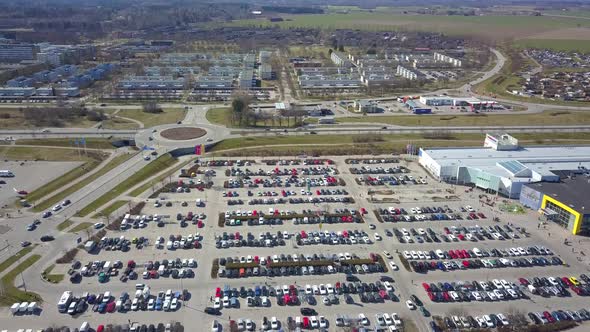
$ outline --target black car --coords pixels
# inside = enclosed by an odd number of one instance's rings
[[[301,308],[300,310],[301,314],[307,316],[311,316],[318,315],[316,311],[314,309],[310,308]]]
[[[54,239],[54,237],[50,235],[45,235],[40,238],[40,239],[42,242],[46,242],[53,241]]]
[[[204,311],[206,313],[212,315],[220,315],[221,313],[219,309],[211,307],[206,307]]]

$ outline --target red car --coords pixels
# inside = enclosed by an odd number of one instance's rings
[[[430,286],[426,283],[422,283],[422,285],[425,291],[430,292]]]
[[[462,234],[458,234],[457,237],[458,238],[462,241],[465,241],[465,236]]]
[[[204,226],[204,224],[202,220],[199,220],[197,223],[197,227],[199,228],[203,228]]]
[[[115,311],[116,303],[114,302],[110,302],[107,304],[106,311],[110,313],[111,313]]]
[[[431,301],[435,301],[436,299],[436,298],[432,292],[427,292],[427,294]]]
[[[529,281],[527,279],[523,278],[520,278],[518,279],[521,284],[521,285],[525,286],[529,285]]]
[[[302,324],[303,322],[303,327],[307,329],[308,328],[310,327],[310,322],[309,317],[305,316],[303,318]]]
[[[561,280],[567,285],[571,287],[572,286],[574,286],[572,282],[570,281],[568,277],[562,277]]]
[[[544,311],[543,314],[545,318],[550,322],[548,323],[552,323],[555,322],[555,318],[547,311]]]
[[[479,218],[483,219],[487,218],[486,217],[483,213],[479,212],[478,211],[477,215]]]
[[[464,260],[463,262],[462,260],[462,263],[465,268],[469,268],[470,266],[469,261]]]
[[[136,264],[133,260],[129,260],[127,263],[127,267],[131,268],[135,268]]]
[[[221,290],[218,286],[215,291],[215,297],[217,298],[221,297]]]
[[[367,210],[364,208],[360,208],[360,211],[362,215],[363,215],[367,214]]]
[[[103,332],[104,330],[104,325],[99,325],[96,330],[96,332]]]

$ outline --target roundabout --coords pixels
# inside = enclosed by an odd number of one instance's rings
[[[175,128],[169,128],[164,130],[160,132],[160,136],[166,139],[170,140],[179,141],[183,141],[196,139],[205,136],[207,133],[207,131],[201,128],[195,127],[177,127]]]

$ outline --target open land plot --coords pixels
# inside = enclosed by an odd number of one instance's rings
[[[154,199],[147,199],[141,214],[164,216],[164,225],[159,226],[152,222],[141,228],[134,227],[107,233],[106,237],[147,238],[150,245],[139,248],[133,244],[128,251],[105,250],[89,253],[81,251],[76,258],[83,264],[99,260],[134,260],[137,264],[135,271],[139,276],[137,281],[120,282],[119,275],[99,284],[96,275],[85,277],[81,283],[72,283],[67,278],[58,286],[46,285],[46,292],[55,291],[54,299],[58,299],[65,285],[78,296],[85,292],[96,294],[108,291],[117,298],[123,291],[132,294],[137,282],[151,286],[152,300],[159,291],[187,289],[191,298],[183,301],[181,309],[175,311],[151,310],[126,311],[101,314],[92,312],[90,307],[83,316],[71,318],[54,310],[44,310],[42,317],[31,317],[28,322],[35,327],[47,320],[78,326],[82,320],[90,322],[92,326],[103,323],[106,316],[113,323],[181,320],[186,326],[209,325],[215,318],[226,327],[228,320],[251,319],[260,327],[262,317],[275,317],[285,325],[287,317],[301,316],[300,308],[311,307],[330,322],[330,330],[339,331],[335,326],[337,315],[346,315],[353,319],[363,312],[374,326],[377,313],[397,313],[409,331],[427,331],[430,318],[424,318],[418,310],[410,310],[404,302],[416,295],[432,315],[447,315],[452,312],[476,316],[501,312],[510,317],[515,307],[530,310],[577,310],[587,305],[587,297],[577,296],[543,298],[519,287],[527,298],[497,301],[445,302],[431,302],[420,283],[503,279],[515,283],[519,277],[578,275],[584,271],[589,258],[583,257],[579,263],[558,234],[564,230],[551,229],[552,236],[548,238],[546,229],[536,230],[537,216],[535,210],[514,216],[478,201],[484,192],[477,189],[466,192],[463,187],[441,183],[431,178],[416,162],[388,155],[365,157],[379,162],[368,167],[405,167],[413,178],[425,178],[427,183],[371,186],[355,182],[358,175],[351,174],[350,168],[367,164],[347,164],[345,160],[352,157],[325,157],[335,162],[328,166],[325,160],[312,159],[312,165],[302,165],[302,158],[289,157],[287,166],[271,162],[268,158],[253,158],[243,154],[238,160],[251,159],[254,164],[243,166],[228,166],[216,158],[217,166],[209,164],[201,166],[215,171],[213,190],[163,193]],[[336,294],[338,304],[325,305],[320,294],[311,295],[313,302],[305,294],[308,285],[324,288],[345,282],[345,273],[317,273],[305,275],[245,276],[241,278],[225,278],[210,274],[217,258],[249,256],[261,258],[284,255],[345,254],[366,257],[373,252],[385,256],[384,250],[394,255],[384,263],[394,262],[400,268],[378,273],[353,273],[362,283],[376,283],[382,278],[392,278],[392,297],[369,303],[363,302],[359,294],[349,294],[355,304],[346,304],[344,294]],[[446,251],[455,249],[528,247],[535,245],[545,246],[569,265],[476,269],[457,269],[445,272],[431,271],[422,274],[405,270],[395,251],[440,250]],[[218,215],[227,211],[266,211],[270,208],[282,211],[300,211],[307,208],[317,213],[318,207],[310,203],[227,205],[237,197],[226,197],[230,191],[246,202],[259,197],[258,193],[289,191],[292,198],[339,196],[334,194],[318,195],[316,189],[346,189],[356,203],[326,203],[320,210],[349,209],[368,209],[364,223],[337,223],[307,224],[287,219],[282,224],[219,226]],[[401,243],[391,234],[393,228],[431,228],[442,234],[444,227],[477,225],[484,227],[505,226],[509,223],[527,228],[529,234],[516,239],[473,242]],[[279,305],[275,296],[269,297],[269,307],[249,306],[246,297],[236,297],[239,304],[236,308],[221,308],[219,317],[203,314],[204,307],[213,307],[216,287],[222,291],[225,285],[231,289],[250,288],[290,288],[297,292],[300,303],[292,305]],[[463,220],[440,220],[380,222],[372,211],[391,206],[405,209],[409,215],[417,214],[408,211],[416,207],[446,207],[463,216]],[[195,279],[177,279],[164,275],[144,280],[142,276],[145,262],[196,257]],[[284,186],[285,181],[292,178],[291,170],[295,169],[300,174],[309,167],[314,168],[334,167],[345,184],[333,186],[308,189],[304,186]],[[365,231],[371,243],[357,244],[298,244],[297,235],[319,233],[335,234],[351,230]],[[253,175],[249,179],[264,178],[273,181],[281,179],[284,184],[270,187],[223,188],[225,182],[240,177],[224,174],[231,169],[244,171],[249,170],[262,173],[287,170],[286,175]],[[285,244],[273,247],[259,246],[243,246],[217,247],[218,237],[239,236],[246,238],[249,231],[256,240],[267,232],[272,236],[278,233],[287,237]],[[151,245],[158,237],[187,236],[197,232],[203,237],[200,248],[185,249]],[[190,212],[206,215],[203,228],[195,228],[190,222],[184,227],[175,217],[179,212],[183,218]],[[372,203],[367,200],[373,190],[384,191],[380,196],[396,199],[396,203]],[[467,213],[460,210],[468,205],[486,216],[473,220],[466,220]],[[69,270],[69,264],[57,264],[52,273],[61,273]],[[172,206],[155,206],[155,199]],[[205,202],[204,206],[195,206],[196,198]],[[393,157],[397,162],[380,162]],[[176,172],[173,183],[180,180]],[[492,220],[493,216],[500,218],[499,223]]]
[[[225,126],[231,128],[240,128],[239,121],[232,119],[232,112],[230,108],[212,108],[207,111],[206,116],[207,120],[212,123]],[[290,118],[283,117],[280,121],[277,119],[273,120],[271,119],[266,121],[260,120],[257,121],[255,127],[260,127],[291,128],[296,126],[295,117],[288,117]],[[242,127],[248,127],[243,124]]]
[[[20,109],[15,107],[16,108],[0,108],[0,129],[14,129],[31,128],[35,128],[36,126],[24,117],[23,113]],[[64,123],[63,127],[68,127],[87,128],[92,126],[96,124],[96,122],[90,121],[85,117],[77,117],[73,119]]]
[[[320,155],[339,154],[343,155],[366,154],[399,153],[405,153],[409,142],[415,146],[449,147],[466,146],[481,146],[481,134],[451,134],[447,137],[443,136],[438,138],[417,134],[372,134],[368,135],[358,134],[348,136],[336,135],[312,135],[290,136],[249,137],[238,139],[227,139],[214,146],[211,151],[216,155],[227,156],[237,156],[245,154],[243,149],[247,149],[248,155],[257,156],[277,156],[306,154],[311,155]],[[590,143],[590,133],[548,133],[524,134],[515,134],[522,144],[573,145]]]

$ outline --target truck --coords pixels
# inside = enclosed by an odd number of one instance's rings
[[[30,314],[34,314],[38,309],[39,308],[36,302],[32,302],[28,304],[27,309],[27,313]]]
[[[13,173],[9,170],[0,170],[0,177],[13,177],[15,176],[14,173]]]
[[[58,311],[61,313],[66,313],[68,309],[69,305],[72,300],[73,296],[71,291],[65,291],[61,296],[59,301],[58,302],[57,307],[58,305]]]
[[[89,253],[93,251],[95,249],[96,245],[97,244],[93,241],[87,241],[84,246],[85,250]]]

